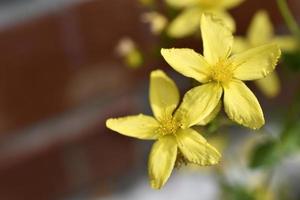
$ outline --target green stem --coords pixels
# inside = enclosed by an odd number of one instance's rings
[[[282,15],[288,27],[292,34],[300,40],[300,30],[298,25],[295,19],[291,13],[291,12],[286,1],[287,0],[277,0],[277,4]]]

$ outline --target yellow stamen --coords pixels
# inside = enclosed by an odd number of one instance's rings
[[[167,116],[160,120],[160,126],[157,131],[158,131],[159,134],[163,136],[166,135],[171,134],[175,134],[180,126],[180,124],[171,116]]]
[[[211,78],[212,80],[222,84],[224,84],[228,82],[232,79],[233,75],[233,72],[231,64],[226,61],[222,61],[224,60],[220,61],[217,64],[211,68]]]

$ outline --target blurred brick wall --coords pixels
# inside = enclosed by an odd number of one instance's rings
[[[0,135],[13,130],[27,126],[37,121],[65,111],[81,102],[76,102],[65,94],[73,89],[71,84],[82,74],[86,74],[85,80],[77,85],[97,81],[95,76],[91,81],[88,76],[98,73],[100,81],[94,87],[87,98],[103,92],[109,93],[111,88],[121,91],[131,83],[131,72],[119,64],[114,54],[114,49],[119,39],[126,34],[137,38],[140,27],[137,5],[132,1],[116,0],[112,2],[100,1],[89,1],[45,16],[37,19],[0,30],[0,44],[1,48],[0,57],[1,65],[0,70],[0,120]]]
[[[67,195],[94,184],[98,185],[98,191],[107,192],[114,186],[107,185],[111,178],[124,175],[129,167],[134,161],[134,147],[130,139],[113,134],[104,127],[106,117],[131,113],[136,111],[135,99],[127,96],[134,93],[135,83],[140,77],[123,66],[115,55],[115,47],[119,39],[126,35],[142,40],[140,36],[139,10],[138,5],[132,1],[116,0],[112,2],[97,0],[77,4],[70,7],[55,11],[38,18],[8,27],[0,30],[0,167],[0,199],[11,200],[34,200],[55,199]],[[68,128],[79,124],[79,130]],[[75,116],[77,120],[71,120]]]

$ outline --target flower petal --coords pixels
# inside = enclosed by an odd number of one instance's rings
[[[226,11],[214,11],[216,12],[211,12],[216,15],[217,18],[222,19],[223,22],[226,27],[228,27],[231,32],[235,32],[236,28],[236,25],[234,20],[230,14]]]
[[[175,138],[172,136],[166,136],[159,138],[159,140],[155,142],[150,153],[148,167],[148,171],[150,180],[150,184],[153,189],[160,189],[167,181],[170,176],[174,166],[177,156],[177,144]]]
[[[226,9],[230,9],[239,5],[240,4],[246,0],[224,0],[221,2],[221,6]]]
[[[166,17],[163,15],[159,13],[154,11],[149,11],[151,12],[147,12],[143,14],[142,14],[141,18],[143,22],[148,23],[150,24],[150,28],[152,33],[156,35],[158,35],[164,30],[167,25],[168,21]]]
[[[233,43],[233,38],[232,33],[228,27],[226,26],[222,20],[217,18],[213,15],[205,14],[203,14],[201,20],[201,30],[203,42],[204,54],[205,59],[212,65],[216,64],[219,60],[222,60],[226,58],[231,54],[231,50]]]
[[[200,8],[196,7],[192,7],[186,9],[173,20],[170,24],[167,31],[168,35],[172,37],[177,38],[185,37],[194,33],[197,31],[200,23],[200,19],[201,17],[202,11]]]
[[[178,8],[188,7],[198,4],[198,1],[200,0],[179,0],[181,1],[177,0],[166,0],[167,4],[173,7]]]
[[[280,48],[279,48],[277,44],[266,44],[268,45],[263,45],[238,54],[236,54],[229,59],[232,63],[232,64],[235,69],[233,74],[235,78],[242,80],[254,80],[262,78],[266,76],[275,69],[275,67],[281,54]]]
[[[283,52],[284,51],[288,52],[296,50],[296,49],[300,47],[299,46],[298,42],[296,38],[291,36],[277,36],[273,39],[274,43],[278,44],[280,48],[281,48]]]
[[[244,51],[248,49],[249,49],[250,45],[248,41],[244,38],[239,36],[236,36],[234,39],[234,43],[232,51],[235,53],[239,53]]]
[[[177,87],[173,80],[166,75],[162,70],[156,70],[151,72],[150,81],[150,104],[155,117],[158,119],[164,118],[166,116],[171,116],[178,104],[180,99],[179,92]]]
[[[194,50],[185,48],[181,49],[171,48],[173,49],[161,49],[161,53],[164,58],[169,65],[174,69],[185,76],[196,79],[198,81],[203,83],[204,82],[208,81],[209,67],[208,63],[205,60],[202,55],[198,54]]]
[[[247,36],[251,45],[253,46],[257,46],[265,44],[270,42],[272,37],[273,37],[274,32],[272,23],[266,11],[261,10],[256,13],[252,20],[248,31]]]
[[[159,126],[159,124],[153,117],[141,114],[137,115],[118,118],[112,118],[107,120],[106,122],[106,126],[110,129],[115,131],[123,135],[129,136],[130,137],[134,137],[140,139],[155,139],[159,136],[156,134],[156,130]]]
[[[219,101],[219,102],[215,108],[209,115],[204,118],[198,123],[197,124],[197,125],[201,125],[203,126],[209,123],[217,116],[221,109],[222,105],[221,101]]]
[[[191,127],[196,124],[204,121],[214,110],[218,104],[220,100],[222,93],[222,87],[216,83],[208,83],[203,85],[196,87],[188,91],[185,95],[181,104],[177,110],[175,116],[177,120],[181,122],[183,128]]]
[[[263,94],[270,98],[272,98],[278,95],[280,91],[280,81],[278,76],[276,72],[274,70],[274,72],[270,74],[266,77],[262,79],[256,80],[255,83],[260,90],[261,90]]]
[[[224,89],[224,103],[225,111],[230,119],[240,124],[253,129],[259,129],[265,123],[263,113],[258,101],[255,96],[247,86],[243,82],[238,80],[235,80],[228,83]]]
[[[176,135],[178,146],[183,155],[189,162],[200,165],[204,166],[217,164],[219,161],[221,156],[219,152],[212,146],[207,142],[205,138],[200,135],[199,133],[194,130],[190,128],[186,129],[181,129]]]

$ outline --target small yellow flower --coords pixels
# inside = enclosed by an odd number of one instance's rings
[[[166,26],[168,21],[167,21],[166,17],[161,14],[157,12],[147,12],[142,15],[142,21],[150,24],[151,32],[156,35],[160,34],[164,29]]]
[[[139,0],[140,3],[144,6],[153,6],[154,2],[154,0]]]
[[[243,82],[244,81],[261,79],[273,71],[281,53],[277,44],[269,44],[260,46],[231,56],[231,52],[233,43],[233,39],[232,32],[220,22],[220,20],[211,15],[203,14],[201,21],[201,30],[204,48],[204,57],[191,49],[162,49],[161,52],[164,58],[175,70],[184,75],[195,79],[204,84],[188,91],[185,96],[182,104],[188,108],[188,114],[194,116],[189,118],[189,125],[193,125],[198,124],[201,118],[198,114],[203,112],[203,109],[208,110],[214,110],[223,96],[225,111],[229,118],[247,127],[254,129],[260,128],[264,123],[264,118],[263,113],[258,101],[255,96]]]
[[[168,28],[168,35],[172,37],[179,38],[191,35],[197,31],[202,14],[207,12],[212,13],[219,17],[223,19],[224,23],[233,31],[235,30],[235,24],[234,20],[226,10],[230,9],[237,6],[245,0],[165,0],[169,5],[176,8],[180,8],[184,9],[171,23]]]
[[[122,38],[117,45],[116,50],[117,54],[123,58],[124,62],[129,68],[133,68],[135,69],[141,67],[141,66],[143,63],[143,57],[140,51],[136,46],[133,40],[129,38],[125,37],[126,38]]]
[[[286,35],[284,36],[276,36],[274,33],[273,27],[270,19],[266,11],[261,10],[256,13],[253,19],[248,30],[246,37],[236,37],[233,48],[233,52],[238,53],[257,46],[266,44],[272,42],[277,43],[283,51],[293,51],[297,49],[297,41],[294,37]],[[267,97],[275,97],[280,91],[280,84],[279,77],[275,71],[265,78],[255,81],[255,83]]]
[[[189,117],[188,115],[180,115],[185,112],[185,108],[181,106],[176,110],[180,100],[177,86],[162,70],[156,70],[151,73],[150,84],[150,102],[154,117],[141,114],[138,115],[112,119],[108,119],[106,122],[106,126],[111,129],[124,135],[141,139],[150,140],[157,140],[153,146],[149,158],[148,169],[151,187],[155,189],[160,189],[167,181],[176,163],[179,164],[188,162],[204,166],[209,165],[213,165],[219,162],[220,157],[220,153],[213,147],[196,131],[189,126],[182,128],[182,122],[184,118]],[[205,111],[199,115],[202,115],[202,122],[205,124],[211,113]]]

